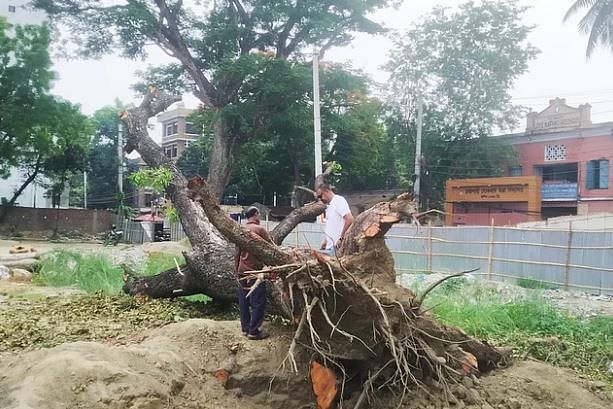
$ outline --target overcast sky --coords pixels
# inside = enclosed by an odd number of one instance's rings
[[[585,57],[586,37],[578,32],[576,26],[578,18],[565,24],[561,21],[572,0],[534,0],[523,2],[533,6],[525,15],[525,23],[536,26],[528,40],[541,50],[541,54],[530,64],[529,71],[520,78],[512,92],[515,102],[539,111],[547,107],[549,99],[559,96],[566,99],[572,107],[587,102],[592,103],[592,122],[613,121],[613,55],[605,49],[598,49],[587,62]],[[59,76],[53,92],[82,106],[84,112],[88,114],[105,105],[112,104],[116,98],[128,102],[134,101],[134,95],[129,86],[136,81],[134,74],[136,70],[165,61],[167,57],[159,51],[154,50],[146,62],[136,62],[110,56],[98,61],[56,61],[54,68]],[[363,70],[378,82],[385,82],[387,75],[381,69],[391,48],[391,41],[382,36],[359,35],[350,46],[340,49],[332,49],[326,56],[327,60],[350,63],[355,67]],[[383,10],[373,17],[392,29],[402,30],[410,27],[436,4],[453,7],[466,2],[458,0],[406,0],[399,10]],[[194,98],[186,98],[186,106],[195,106],[197,102]]]

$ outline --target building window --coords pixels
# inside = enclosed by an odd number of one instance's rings
[[[189,122],[186,122],[186,134],[188,134],[197,135],[198,133],[193,123]]]
[[[567,154],[567,149],[565,145],[561,144],[555,144],[551,145],[546,145],[544,155],[544,161],[553,161],[566,160]]]
[[[177,157],[177,146],[175,145],[171,145],[164,148],[165,153],[168,158],[173,158]]]
[[[592,160],[587,162],[586,167],[586,189],[608,189],[609,185],[609,160],[602,159],[600,160]]]
[[[173,121],[173,122],[166,123],[165,127],[165,131],[164,136],[169,136],[178,134],[178,125],[177,121]]]
[[[522,176],[523,174],[523,170],[521,166],[514,166],[516,167],[511,167],[509,170],[509,175],[512,176]]]
[[[12,5],[9,5],[8,8],[8,12],[11,13],[16,13],[16,6]]]

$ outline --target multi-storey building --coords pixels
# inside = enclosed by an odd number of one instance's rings
[[[187,119],[193,110],[180,105],[169,111],[158,114],[157,118],[158,122],[162,124],[162,134],[161,145],[166,155],[174,161],[178,159],[192,142],[196,141],[198,137],[198,133],[193,124]]]
[[[44,23],[46,20],[46,16],[44,12],[39,10],[35,10],[30,7],[29,4],[32,0],[7,0],[2,2],[3,3],[0,7],[0,16],[5,17],[10,24],[21,25],[38,25]]]
[[[610,180],[610,168],[613,155],[613,122],[593,124],[591,120],[591,106],[586,104],[575,107],[568,106],[564,98],[551,99],[549,107],[540,112],[532,112],[528,114],[526,131],[519,134],[504,135],[497,137],[511,144],[517,152],[518,166],[509,168],[508,176],[540,176],[542,180],[541,191],[542,209],[541,213],[543,218],[562,215],[583,214],[601,212],[613,212],[613,187]]]
[[[575,107],[568,106],[564,98],[551,99],[549,106],[541,112],[529,112],[525,132],[495,137],[513,146],[517,154],[517,165],[508,168],[507,178],[496,178],[453,180],[447,181],[446,202],[447,224],[514,224],[520,222],[566,215],[583,215],[613,211],[613,189],[610,170],[613,157],[613,122],[593,124],[591,120],[591,106],[586,104]]]

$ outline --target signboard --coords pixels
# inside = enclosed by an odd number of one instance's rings
[[[534,128],[535,130],[544,129],[569,128],[581,127],[581,115],[578,110],[575,112],[558,113],[551,115],[544,115],[542,114],[536,118]]]
[[[476,186],[452,186],[452,195],[455,201],[473,202],[490,201],[500,202],[521,201],[527,201],[528,184],[510,184],[498,185]]]
[[[551,184],[543,184],[541,188],[541,194],[542,200],[577,200],[577,183],[553,183]]]
[[[498,213],[500,208],[505,206],[500,203],[509,203],[510,208],[521,208],[526,213],[528,220],[536,220],[540,219],[541,203],[541,176],[518,176],[516,177],[503,177],[447,180],[446,185],[445,210],[446,216],[446,224],[451,225],[453,221],[456,204],[469,203],[476,203],[480,209],[489,209],[486,214]],[[516,203],[526,203],[521,207],[517,207]],[[468,214],[472,211],[461,210]]]

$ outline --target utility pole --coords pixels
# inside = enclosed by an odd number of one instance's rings
[[[123,193],[123,124],[120,119],[118,127],[118,132],[117,151],[119,163],[118,168],[118,189],[120,193]]]
[[[420,191],[421,169],[421,148],[422,132],[423,110],[423,103],[421,93],[419,93],[418,98],[418,106],[417,129],[416,141],[415,164],[415,168],[414,173],[416,177],[414,187],[414,194],[418,210],[420,205]]]
[[[83,207],[87,209],[87,173],[85,170],[83,173],[83,187],[84,185],[83,193],[84,205]]]
[[[315,178],[323,171],[322,166],[321,128],[320,111],[319,77],[319,51],[314,47],[313,56],[313,92],[314,114],[314,135],[315,157]]]

